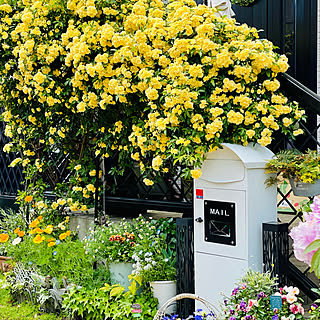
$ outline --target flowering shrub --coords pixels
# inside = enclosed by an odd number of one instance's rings
[[[107,221],[106,225],[102,226],[97,226],[93,229],[91,228],[88,236],[84,240],[85,249],[89,255],[93,256],[94,260],[108,263],[111,262],[134,262],[133,257],[137,244],[152,236],[155,232],[155,228],[151,223],[151,222],[139,215],[139,217],[131,221],[124,218],[119,222],[115,222]]]
[[[28,188],[20,196],[33,195],[35,208],[42,206],[41,193],[50,185],[59,197],[68,197],[71,210],[78,210],[83,205],[90,205],[95,193],[95,182],[102,173],[96,171],[93,156],[108,158],[118,154],[118,161],[112,171],[121,173],[133,159],[140,167],[146,185],[153,185],[155,177],[170,170],[173,163],[185,166],[184,177],[200,177],[201,171],[192,169],[200,166],[206,153],[218,147],[224,142],[244,144],[255,142],[265,146],[271,143],[274,132],[281,131],[293,137],[303,132],[296,128],[296,122],[303,118],[303,111],[281,94],[276,76],[288,69],[287,58],[274,52],[272,43],[258,38],[257,30],[246,25],[237,25],[234,19],[223,19],[215,16],[215,10],[188,0],[170,1],[166,5],[160,0],[125,0],[112,4],[105,1],[83,0],[56,1],[52,0],[21,1],[3,0],[0,6],[1,26],[0,41],[2,52],[0,59],[0,100],[6,108],[2,116],[6,124],[5,134],[12,139],[3,149],[20,153],[10,166],[23,165]],[[57,175],[52,170],[50,152],[65,153],[70,159],[68,182],[64,184],[57,184]],[[57,203],[56,210],[65,204]]]
[[[304,216],[304,221],[299,223],[299,225],[291,229],[290,235],[293,240],[293,246],[295,257],[299,260],[311,265],[311,271],[314,271],[317,276],[320,277],[320,260],[319,256],[320,252],[319,250],[320,244],[320,231],[319,227],[320,221],[320,200],[319,196],[314,198],[313,202],[310,206],[311,212],[305,212],[303,216]]]
[[[225,319],[232,320],[244,319],[247,320],[270,319],[274,320],[303,319],[304,310],[298,299],[299,289],[295,287],[284,287],[279,289],[279,291],[275,292],[274,285],[276,284],[275,279],[270,279],[270,275],[270,274],[263,275],[269,283],[270,280],[274,283],[265,291],[259,291],[262,289],[258,286],[252,286],[252,282],[249,284],[244,282],[239,284],[232,292],[230,297],[224,300],[225,307],[224,309]],[[279,308],[271,309],[270,298],[273,292],[275,296],[280,296],[282,301],[282,306]],[[251,272],[250,278],[257,276],[261,277],[257,274]],[[245,278],[249,278],[246,275]]]
[[[49,275],[61,280],[63,277],[82,285],[93,278],[92,261],[91,256],[85,255],[85,251],[81,242],[75,239],[68,228],[69,216],[56,225],[46,223],[45,217],[38,216],[28,225],[23,224],[12,230],[2,228],[5,225],[10,225],[10,221],[15,219],[6,215],[5,220],[9,223],[2,223],[2,227],[0,237],[2,243],[5,247],[6,254],[15,260],[13,261],[21,263],[28,270],[31,266],[44,276]]]

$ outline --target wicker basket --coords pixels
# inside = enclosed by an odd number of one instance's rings
[[[209,312],[213,314],[214,315],[210,318],[213,319],[218,319],[218,312],[216,308],[210,303],[204,299],[194,294],[186,293],[182,293],[168,300],[157,312],[153,319],[154,320],[162,320],[162,318],[166,315],[166,311],[169,306],[173,303],[180,300],[185,299],[191,299],[196,300],[200,302],[207,308]]]

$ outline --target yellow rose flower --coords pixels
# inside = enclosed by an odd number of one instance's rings
[[[200,177],[202,173],[201,169],[193,169],[192,171],[191,169],[191,174],[192,178],[197,179]]]

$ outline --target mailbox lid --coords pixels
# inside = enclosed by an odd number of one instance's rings
[[[258,144],[253,145],[253,143],[251,143],[246,146],[239,145],[235,144],[224,143],[222,144],[223,148],[207,154],[206,157],[207,160],[229,160],[237,161],[237,160],[242,162],[244,167],[248,169],[256,169],[261,168],[261,169],[265,168],[265,165],[268,160],[272,159],[273,155],[273,152],[266,148]]]
[[[239,158],[235,159],[221,159],[207,160],[203,162],[202,169],[202,174],[199,180],[207,181],[212,183],[223,184],[243,181],[245,177],[245,168],[242,162]]]

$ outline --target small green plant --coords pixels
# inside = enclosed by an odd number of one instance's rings
[[[316,299],[313,304],[310,306],[309,311],[308,310],[309,315],[308,319],[315,320],[319,320],[320,318],[320,307],[319,302],[320,304],[320,299]],[[312,291],[313,291],[319,295],[320,295],[320,290],[317,288],[313,288]]]
[[[272,277],[270,272],[268,271],[264,273],[262,273],[249,269],[246,273],[237,284],[239,287],[244,283],[246,283],[246,293],[250,296],[256,296],[260,293],[263,292],[267,295],[269,295],[273,293],[277,284],[277,279],[276,277]]]
[[[89,320],[95,320],[114,319],[112,320],[134,319],[132,311],[132,305],[138,303],[141,307],[141,318],[147,320],[152,319],[156,312],[157,301],[148,290],[144,290],[140,296],[136,296],[129,291],[125,292],[123,287],[119,285],[111,285],[105,284],[104,287],[89,290],[85,288],[77,289],[73,289],[64,296],[63,305],[64,310],[72,317]]]
[[[320,154],[315,150],[309,150],[305,153],[301,153],[300,151],[294,149],[292,150],[285,150],[281,151],[274,156],[266,165],[266,173],[274,173],[281,174],[283,178],[292,179],[306,183],[313,183],[320,178]],[[280,181],[279,176],[276,178],[270,178],[266,180],[266,185],[269,186]]]
[[[56,314],[44,314],[41,312],[39,312],[39,305],[32,305],[28,303],[24,302],[25,303],[16,304],[12,299],[9,289],[0,288],[0,319],[13,320],[22,320],[20,319],[29,320],[61,320],[65,318],[62,315],[60,316]],[[3,276],[0,274],[0,282]]]

